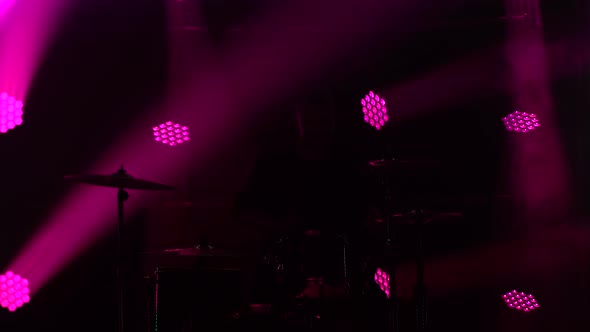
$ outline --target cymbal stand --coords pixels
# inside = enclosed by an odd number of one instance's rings
[[[348,296],[351,292],[352,288],[351,274],[349,268],[349,264],[350,260],[349,255],[350,247],[351,243],[349,242],[348,238],[345,233],[337,235],[342,242],[343,266],[343,271],[342,269],[346,290]]]
[[[416,275],[417,277],[414,292],[416,307],[416,332],[423,332],[427,330],[427,299],[426,288],[424,278],[424,268],[425,264],[424,259],[424,226],[427,221],[427,217],[424,210],[418,209],[411,212],[414,223],[416,234]]]
[[[129,197],[129,193],[119,186],[117,195],[118,201],[118,215],[117,238],[117,257],[116,274],[118,310],[118,324],[119,332],[124,332],[124,296],[123,267],[123,239],[124,203]],[[118,175],[123,176],[127,175],[124,169],[122,167],[117,173]]]
[[[105,187],[114,188],[118,189],[117,195],[118,209],[118,222],[117,226],[115,263],[116,271],[116,283],[118,299],[118,331],[123,332],[124,328],[124,276],[124,254],[123,256],[124,249],[123,245],[124,235],[123,223],[124,217],[124,202],[128,200],[129,195],[124,189],[153,190],[169,190],[174,189],[173,187],[149,181],[136,179],[128,175],[122,166],[116,173],[107,176],[101,175],[67,176],[63,178],[70,181]]]
[[[393,221],[392,214],[390,210],[392,206],[392,196],[390,178],[387,172],[386,172],[381,175],[380,181],[385,191],[384,196],[385,223],[386,225],[385,256],[390,268],[389,272],[393,279],[390,282],[390,295],[388,301],[389,308],[388,315],[388,330],[392,332],[399,332],[399,301],[397,295],[395,277],[395,269],[397,264],[394,243]]]

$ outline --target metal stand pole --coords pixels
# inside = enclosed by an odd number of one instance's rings
[[[118,332],[124,332],[124,307],[123,294],[124,290],[123,267],[123,231],[124,209],[124,202],[128,199],[129,195],[123,188],[119,188],[118,193],[118,218],[117,241],[117,262],[116,269],[118,305]]]
[[[414,212],[415,218],[414,222],[416,229],[416,270],[417,280],[415,288],[416,314],[416,332],[423,332],[427,330],[427,314],[426,289],[424,279],[424,252],[423,235],[425,220],[424,210],[417,210]]]
[[[386,256],[390,266],[389,273],[392,279],[390,282],[390,289],[388,319],[388,330],[392,332],[399,332],[399,302],[397,297],[396,282],[395,280],[396,276],[395,270],[397,262],[396,258],[396,254],[394,246],[393,219],[390,209],[392,205],[392,195],[390,185],[389,176],[385,173],[382,178],[382,184],[384,185],[385,193],[385,205],[386,241]]]

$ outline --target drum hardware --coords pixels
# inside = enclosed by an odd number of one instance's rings
[[[343,268],[344,278],[346,290],[346,294],[350,296],[352,285],[351,274],[349,268],[349,249],[351,245],[346,234],[341,234],[337,237],[342,240],[343,262]]]
[[[211,245],[207,236],[208,235],[203,235],[201,238],[200,243],[196,244],[194,247],[194,248],[199,250],[206,251],[214,250],[215,248]]]
[[[124,189],[141,190],[152,190],[156,191],[173,190],[174,187],[167,185],[150,181],[135,178],[131,176],[124,170],[122,166],[116,173],[109,175],[72,175],[63,177],[67,181],[105,187],[117,188],[118,215],[117,240],[117,258],[116,271],[118,302],[118,324],[119,332],[124,332],[124,310],[123,287],[124,289],[122,274],[122,253],[124,210],[124,203],[129,197],[129,193]]]
[[[416,318],[416,332],[423,332],[427,330],[427,297],[426,286],[424,280],[424,268],[425,264],[424,251],[424,229],[426,225],[436,220],[435,214],[427,210],[419,209],[414,209],[409,212],[400,214],[395,214],[388,216],[393,220],[395,224],[408,224],[413,226],[415,237],[415,251],[416,273],[416,283],[414,289],[414,294]],[[390,299],[394,296],[395,284],[395,265],[392,264],[393,261],[388,257],[387,261],[388,267],[388,272],[392,277],[390,284]],[[457,218],[462,216],[462,213],[454,212],[441,213],[440,216],[448,218]]]
[[[172,254],[180,256],[199,257],[241,257],[242,255],[238,253],[224,250],[216,249],[211,249],[207,248],[203,249],[196,246],[195,247],[183,248],[173,248],[155,252],[151,252],[151,254]]]
[[[417,277],[415,289],[416,313],[416,328],[417,332],[424,332],[427,328],[427,307],[426,288],[424,280],[424,232],[424,225],[430,220],[423,210],[420,209],[412,211],[413,223],[416,229],[416,265]]]
[[[272,304],[264,304],[257,303],[253,304],[248,304],[249,312],[250,312],[254,314],[270,314],[272,310]]]
[[[242,312],[240,310],[242,301],[240,296],[243,275],[241,269],[226,269],[193,267],[187,268],[172,267],[164,268],[157,267],[151,277],[146,289],[148,298],[148,323],[149,331],[155,332],[160,331],[186,331],[209,330],[226,330],[219,327],[239,319]]]
[[[433,170],[435,166],[439,165],[439,161],[425,160],[406,160],[395,158],[383,158],[369,162],[370,171],[378,173],[379,184],[384,188],[384,220],[386,228],[385,233],[385,258],[390,268],[389,272],[393,277],[390,287],[388,302],[391,307],[389,314],[389,329],[394,332],[399,332],[399,301],[396,290],[395,277],[396,258],[394,224],[404,222],[416,225],[416,251],[417,277],[415,293],[416,299],[416,315],[417,331],[426,331],[426,295],[424,283],[423,231],[423,225],[434,220],[433,214],[422,209],[412,209],[406,213],[394,212],[394,206],[399,204],[394,201],[394,193],[391,188],[396,185],[395,180],[411,178],[419,178],[421,174]],[[415,189],[414,184],[410,183],[407,189]],[[420,200],[416,199],[412,204],[418,205]]]
[[[393,225],[395,213],[393,208],[396,203],[394,200],[394,193],[392,187],[395,183],[396,178],[401,178],[407,175],[416,175],[432,169],[439,164],[437,161],[427,160],[409,160],[394,158],[385,158],[383,159],[373,160],[369,162],[370,171],[377,174],[379,183],[384,188],[384,203],[386,230],[386,246],[390,251],[393,247],[394,236],[393,231]]]
[[[314,301],[330,298],[341,298],[349,295],[350,282],[349,263],[349,242],[345,235],[337,234],[327,234],[323,231],[313,230],[302,230],[298,235],[282,236],[279,240],[274,242],[270,251],[265,254],[262,260],[272,273],[277,290],[274,295],[281,294],[274,299],[289,304],[294,302],[309,305]]]

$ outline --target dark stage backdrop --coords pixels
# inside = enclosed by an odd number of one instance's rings
[[[243,141],[211,160],[204,174],[195,174],[181,185],[182,189],[130,221],[130,252],[136,253],[151,248],[193,245],[206,233],[216,246],[257,253],[265,242],[294,229],[305,227],[337,228],[341,230],[365,230],[371,201],[371,179],[364,171],[367,160],[383,156],[383,138],[392,142],[393,150],[401,158],[430,158],[444,161],[444,193],[485,197],[502,194],[505,135],[497,117],[505,112],[509,98],[501,95],[475,100],[403,123],[396,123],[379,135],[367,127],[359,116],[358,101],[368,89],[385,89],[467,53],[501,41],[504,36],[503,26],[489,19],[502,15],[502,1],[480,1],[465,1],[465,6],[455,14],[458,23],[423,33],[395,48],[384,35],[380,54],[370,63],[350,63],[337,70],[338,74],[311,83],[276,105],[269,106],[271,116],[243,137]],[[2,155],[0,191],[0,267],[4,268],[56,204],[62,200],[67,190],[61,179],[64,174],[84,172],[122,130],[161,98],[167,83],[167,44],[164,0],[95,0],[76,3],[42,64],[28,97],[24,126],[0,137]],[[113,284],[113,233],[74,262],[34,298],[33,302],[15,315],[0,310],[0,331],[75,330],[100,331],[115,330],[115,300]],[[530,282],[547,301],[546,314],[539,320],[508,315],[502,307],[487,301],[510,284],[483,289],[467,289],[455,295],[433,299],[432,323],[441,329],[493,331],[508,323],[507,330],[529,327],[539,331],[555,331],[566,325],[570,331],[583,331],[578,324],[586,318],[588,262],[580,260],[580,270],[554,277],[539,276]],[[584,66],[574,75],[554,81],[553,88],[559,119],[573,173],[579,209],[587,213],[590,179],[587,170],[590,165],[589,72]],[[429,235],[431,253],[437,254],[472,249],[504,236],[511,228],[509,211],[502,215],[489,204],[475,207],[464,224],[438,228]],[[588,3],[573,1],[541,1],[549,14],[545,19],[548,40],[559,40],[565,34],[588,39]],[[256,7],[244,0],[226,15],[223,4],[231,7],[232,1],[210,1],[205,8],[214,46],[222,50],[228,32],[225,27]],[[132,286],[132,321],[140,327],[142,278],[146,271],[141,255],[130,255]],[[167,229],[167,234],[156,230],[163,221],[183,230],[182,237]],[[296,113],[303,113],[306,136],[300,137]],[[323,117],[305,117],[314,108],[326,111]],[[480,18],[491,24],[468,25]],[[568,306],[559,306],[566,299]]]

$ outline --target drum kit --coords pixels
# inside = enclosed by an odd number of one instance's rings
[[[157,191],[168,190],[173,190],[174,187],[163,184],[135,178],[129,175],[122,166],[118,171],[110,175],[72,175],[63,177],[66,181],[87,184],[97,186],[114,188],[117,189],[118,218],[117,237],[117,259],[116,270],[118,306],[118,324],[119,332],[125,331],[124,324],[124,301],[123,297],[124,289],[122,271],[122,250],[124,218],[124,203],[129,198],[128,189],[139,190],[153,190]]]
[[[313,230],[297,236],[286,236],[274,244],[263,260],[277,283],[284,288],[291,288],[283,294],[295,300],[333,297],[337,298],[350,297],[354,282],[351,277],[350,244],[343,234],[327,234]],[[416,302],[416,331],[423,331],[427,330],[426,313],[426,296],[424,278],[423,232],[425,225],[439,218],[444,219],[461,217],[460,213],[453,212],[436,213],[417,205],[405,210],[393,208],[396,195],[391,190],[397,177],[412,173],[420,173],[439,164],[432,161],[418,161],[391,159],[382,159],[369,162],[369,169],[378,176],[379,184],[383,186],[385,202],[384,220],[380,220],[387,226],[384,257],[394,259],[394,225],[401,223],[414,225],[416,237],[416,254],[417,276],[415,292]],[[125,328],[124,320],[123,291],[125,287],[121,273],[123,266],[122,253],[124,210],[124,203],[130,197],[126,190],[137,190],[158,191],[175,190],[173,186],[136,178],[128,174],[122,166],[116,173],[108,175],[87,175],[65,176],[66,181],[117,189],[118,218],[117,239],[117,252],[118,322],[119,332],[123,332]],[[240,257],[240,253],[221,250],[213,247],[208,243],[202,243],[189,248],[170,248],[148,254],[171,255],[183,257]],[[399,302],[396,297],[395,282],[392,282],[390,295],[387,301],[390,309],[389,330],[399,331],[398,320]],[[390,275],[395,275],[395,260],[388,263]],[[339,261],[335,264],[326,264],[326,260]]]

